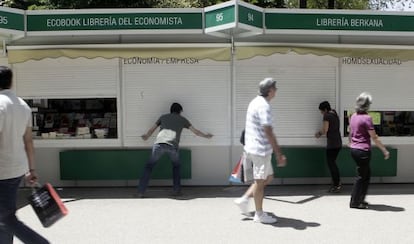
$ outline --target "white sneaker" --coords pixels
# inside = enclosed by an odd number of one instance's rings
[[[250,211],[248,211],[249,204],[249,200],[250,199],[241,197],[236,199],[235,198],[234,202],[240,209],[242,213],[242,214],[246,214]]]
[[[264,212],[263,213],[263,214],[259,216],[258,214],[257,216],[257,212],[255,215],[253,219],[253,221],[258,223],[269,224],[276,223],[277,221],[277,219],[276,218],[269,215]]]

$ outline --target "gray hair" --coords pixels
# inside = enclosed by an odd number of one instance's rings
[[[264,78],[259,84],[259,94],[262,96],[267,97],[271,88],[276,88],[276,80],[275,80],[272,78]]]
[[[362,92],[356,99],[356,104],[355,108],[357,113],[364,113],[368,112],[369,109],[372,102],[372,98],[371,94],[367,92]]]

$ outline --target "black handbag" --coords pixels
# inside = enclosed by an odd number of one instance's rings
[[[46,183],[41,187],[36,187],[32,188],[32,194],[27,198],[30,204],[34,210],[40,221],[44,227],[48,227],[52,225],[56,222],[63,217],[68,214],[68,211],[61,199],[53,187],[50,183]]]
[[[245,131],[244,129],[241,133],[240,140],[240,142],[244,147],[245,143]]]

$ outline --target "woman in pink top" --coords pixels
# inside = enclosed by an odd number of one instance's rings
[[[372,101],[372,97],[369,93],[363,92],[356,98],[356,113],[353,114],[350,119],[350,125],[349,140],[351,151],[351,155],[355,162],[356,162],[358,175],[354,184],[351,196],[350,207],[353,208],[364,209],[368,208],[368,204],[365,200],[371,175],[370,165],[371,153],[371,138],[375,144],[383,153],[385,159],[389,159],[389,153],[385,147],[381,142],[375,131],[371,116],[367,114]]]

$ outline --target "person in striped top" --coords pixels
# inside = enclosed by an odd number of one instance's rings
[[[238,205],[244,214],[247,212],[249,198],[253,195],[255,204],[255,214],[253,220],[260,223],[269,224],[277,222],[276,217],[268,215],[263,210],[264,187],[273,180],[273,170],[271,160],[273,151],[276,154],[277,166],[282,167],[286,165],[286,158],[282,153],[273,130],[273,121],[271,113],[270,101],[276,96],[276,81],[272,78],[266,78],[259,83],[259,95],[252,100],[248,107],[246,116],[245,135],[245,142],[244,149],[247,154],[247,159],[253,162],[253,174],[254,182],[242,197],[235,200],[236,205]]]

